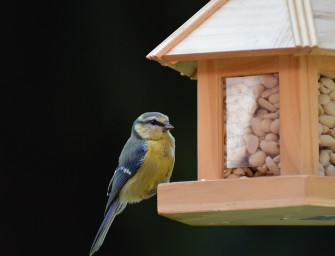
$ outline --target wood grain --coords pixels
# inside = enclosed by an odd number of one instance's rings
[[[318,147],[317,126],[318,122],[317,101],[317,69],[312,58],[305,56],[280,56],[280,109],[281,113],[280,120],[280,132],[281,162],[281,175],[304,174],[318,174]]]
[[[319,73],[328,74],[335,74],[335,56],[319,56],[315,58],[316,63]]]
[[[196,77],[196,65],[189,66],[190,62],[212,59],[280,55],[305,55],[309,54],[320,55],[330,55],[335,56],[335,6],[332,0],[250,0],[246,1],[242,0],[212,0],[151,52],[146,56],[193,78]]]
[[[334,1],[330,0],[311,0],[315,23],[318,40],[318,44],[320,49],[327,49],[335,51],[335,32],[334,34],[335,26],[335,6]]]
[[[228,0],[212,0],[209,2],[194,15],[188,20],[172,34],[167,38],[158,46],[151,52],[147,56],[148,59],[160,60],[162,56],[166,54],[170,50],[181,41],[192,31],[196,28],[209,17]]]
[[[227,77],[242,76],[253,75],[257,75],[270,73],[274,73],[279,71],[279,56],[263,56],[261,57],[253,57],[237,58],[233,58],[221,59],[217,60],[217,64],[218,76]]]
[[[181,41],[170,50],[166,55],[176,55],[198,53],[248,51],[271,49],[278,49],[295,47],[291,30],[289,17],[285,0],[273,0],[270,2],[266,0],[236,0],[232,1],[228,1],[190,33]]]
[[[291,23],[292,30],[294,41],[296,47],[316,47],[318,43],[317,38],[313,15],[312,8],[309,0],[287,0],[287,4]]]
[[[321,177],[313,176],[299,175],[297,176],[286,176],[259,178],[228,180],[223,180],[196,182],[183,182],[158,185],[158,211],[160,215],[192,225],[335,225],[335,177]]]
[[[200,61],[198,68],[198,180],[205,179],[222,179],[223,167],[223,108],[222,85],[220,80],[217,76],[216,61]]]

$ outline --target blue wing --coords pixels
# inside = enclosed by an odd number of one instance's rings
[[[105,211],[105,215],[107,213],[113,201],[118,194],[120,190],[123,186],[138,170],[142,163],[144,158],[147,151],[146,144],[142,142],[134,147],[130,147],[130,150],[127,146],[128,142],[125,146],[120,158],[119,165],[116,170],[109,184],[107,194],[109,196]]]
[[[126,204],[120,201],[118,195],[119,191],[123,186],[138,170],[142,163],[145,156],[147,150],[145,142],[141,140],[132,138],[132,140],[128,140],[122,152],[119,160],[119,164],[109,184],[107,194],[109,196],[106,208],[105,213],[104,219],[97,233],[91,248],[90,252],[90,256],[92,256],[101,246],[114,219],[117,214],[121,213],[126,206]]]

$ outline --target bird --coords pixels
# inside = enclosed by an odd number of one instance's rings
[[[129,204],[137,203],[143,200],[148,199],[156,195],[158,184],[169,182],[173,171],[175,160],[175,140],[170,131],[174,127],[169,121],[169,117],[159,112],[145,112],[138,117],[134,122],[131,129],[131,134],[120,154],[118,164],[110,181],[107,190],[107,194],[108,198],[103,220],[92,244],[89,255],[91,256],[99,250],[116,215],[120,214],[125,208]]]

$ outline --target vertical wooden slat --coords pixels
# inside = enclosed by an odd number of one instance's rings
[[[223,110],[222,87],[220,80],[217,75],[216,61],[212,60],[206,61],[199,61],[198,68],[198,180],[206,179],[206,180],[222,178],[223,168],[223,146],[222,139],[223,141],[222,121],[223,117],[222,114]]]
[[[301,65],[302,65],[301,70],[301,105],[302,131],[302,162],[302,173],[310,175],[318,175],[319,173],[318,169],[319,155],[318,132],[318,68],[314,57],[306,55],[300,57]]]
[[[280,105],[281,109],[280,122],[281,167],[281,175],[306,174],[314,175],[318,173],[318,140],[317,125],[318,121],[317,114],[317,104],[318,100],[317,87],[317,69],[311,56],[296,56],[280,56]]]
[[[299,84],[300,82],[298,74],[299,70],[299,65],[298,58],[293,58],[287,55],[283,56],[280,56],[279,70],[280,92],[280,146],[281,156],[281,175],[300,174],[302,161],[301,156],[301,126],[299,113],[300,109]]]

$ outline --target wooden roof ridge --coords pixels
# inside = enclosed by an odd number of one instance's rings
[[[310,0],[287,0],[287,4],[290,18],[292,31],[294,40],[296,47],[312,47],[310,48],[318,47],[318,42],[314,19],[313,12]]]

